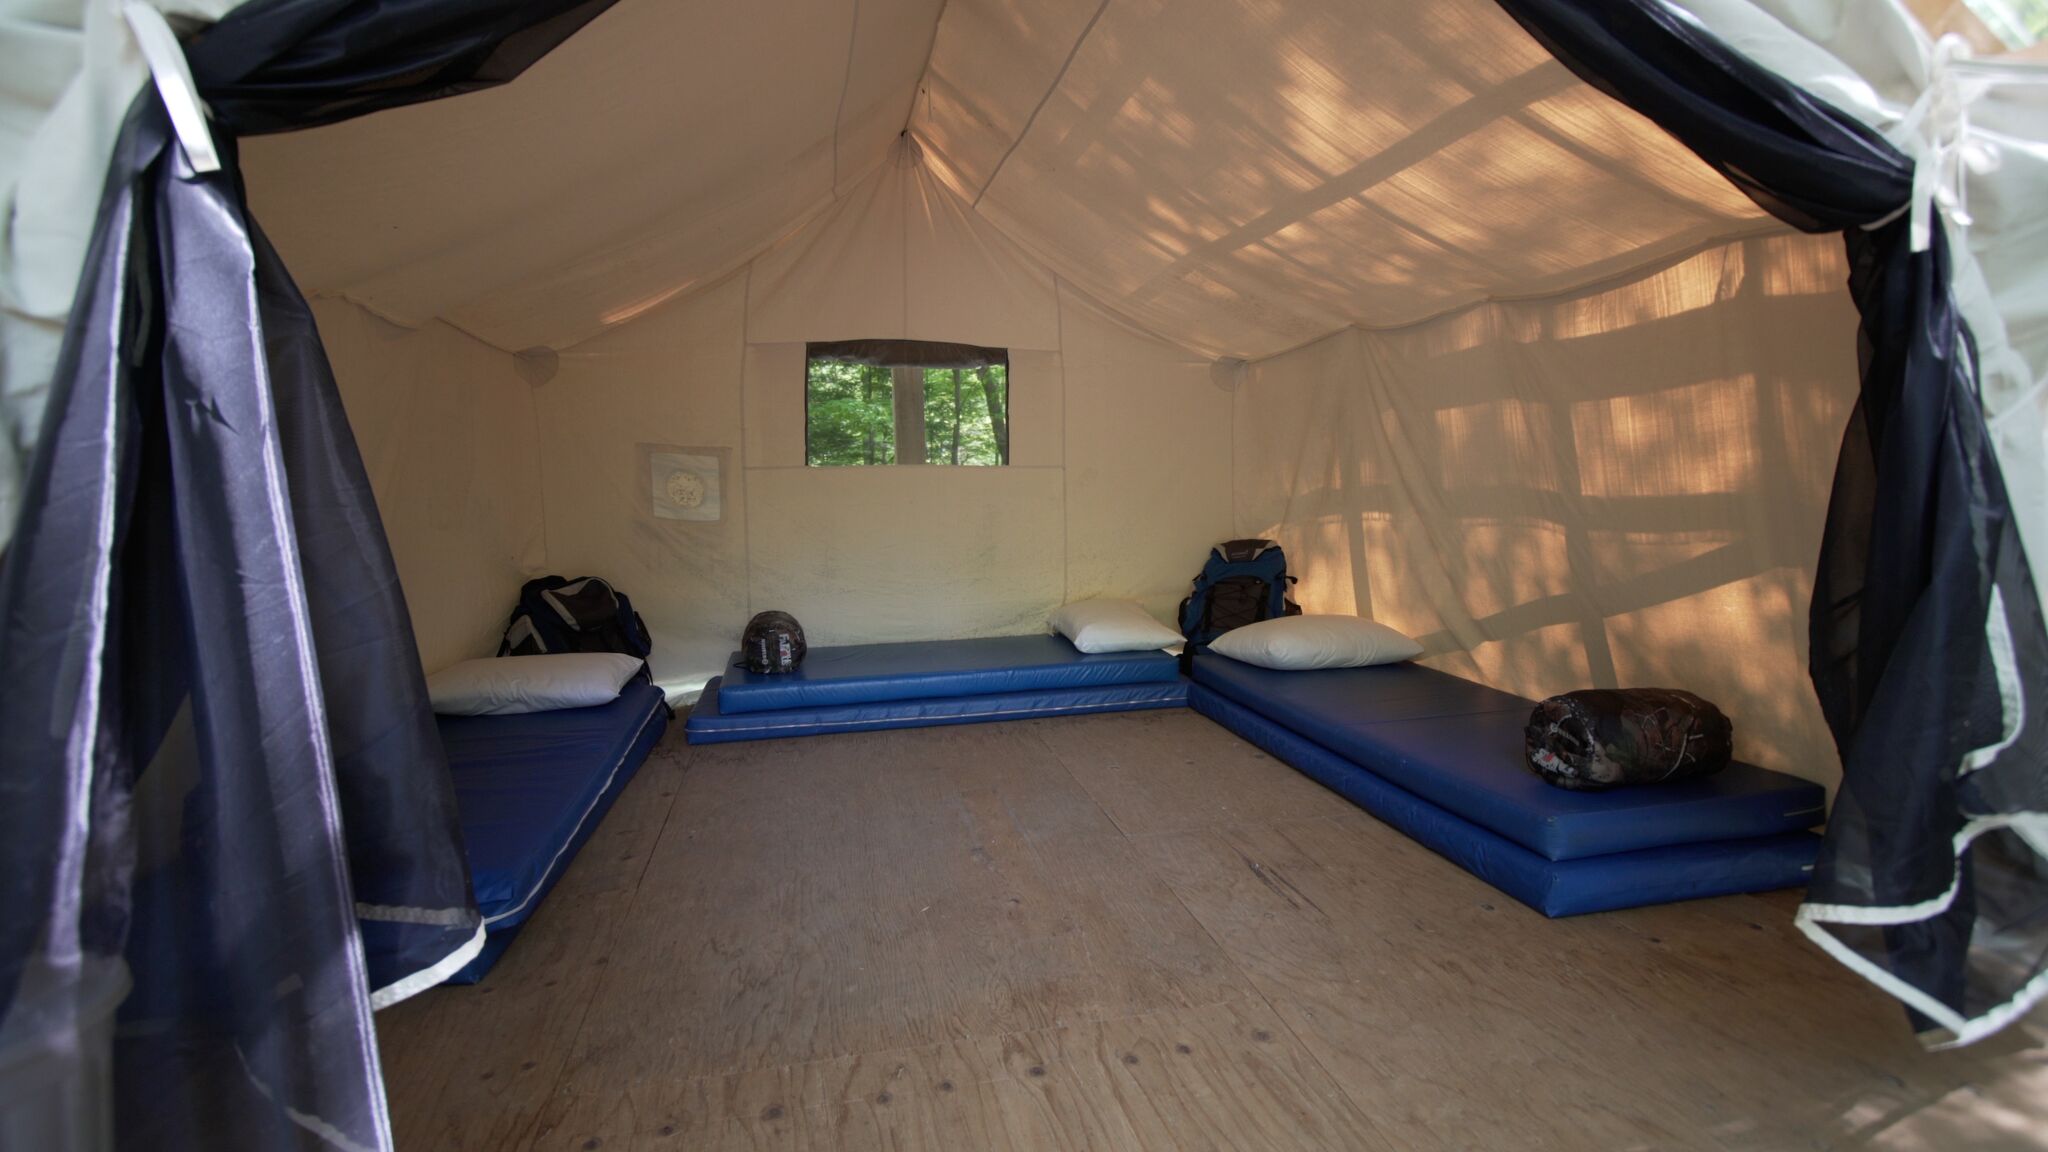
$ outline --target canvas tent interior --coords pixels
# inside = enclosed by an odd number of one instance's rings
[[[1586,81],[1493,0],[1392,4],[1118,0],[861,0],[678,5],[622,0],[503,86],[237,143],[248,204],[310,304],[372,484],[424,671],[493,652],[522,580],[546,572],[603,574],[631,593],[653,637],[653,678],[682,705],[719,672],[753,612],[790,610],[818,645],[1034,634],[1062,602],[1130,597],[1167,619],[1211,542],[1260,535],[1285,544],[1308,611],[1371,616],[1423,641],[1425,664],[1530,698],[1587,686],[1663,684],[1698,691],[1734,716],[1739,757],[1838,788],[1843,761],[1809,677],[1809,616],[1840,446],[1859,397],[1859,313],[1841,233],[1790,227],[1651,119]],[[2000,171],[1966,167],[1977,228],[1932,209],[1959,244],[1955,292],[1974,332],[1983,400],[2021,538],[2048,524],[2036,382],[2048,375],[2048,240],[2035,199],[2048,171],[2048,89],[2031,82],[1973,92],[1979,129],[2003,144]],[[995,468],[806,466],[805,345],[880,337],[970,343],[1009,352],[1009,461]],[[1702,0],[1677,7],[1762,64],[1869,119],[1898,121],[1926,89],[1925,40],[1903,11]],[[653,515],[650,457],[674,451],[716,458],[721,510],[713,521]],[[42,401],[17,365],[5,379],[18,420]]]
[[[633,592],[656,635],[656,679],[685,699],[717,671],[752,611],[786,607],[824,644],[1036,632],[1050,606],[1093,595],[1134,596],[1166,614],[1208,541],[1264,534],[1288,545],[1312,611],[1361,611],[1429,640],[1433,663],[1529,696],[1590,684],[1677,683],[1740,709],[1745,756],[1829,783],[1838,771],[1833,743],[1805,681],[1804,618],[1837,443],[1856,393],[1856,319],[1839,242],[1778,223],[1659,128],[1576,78],[1493,4],[1474,1],[1388,12],[1378,6],[946,5],[752,6],[723,15],[626,4],[539,62],[517,85],[246,145],[252,205],[315,305],[373,475],[428,665],[488,652],[519,580],[543,571],[605,572]],[[953,340],[1011,349],[1017,425],[1013,466],[992,473],[823,472],[803,468],[803,343],[867,337]],[[664,446],[712,446],[729,454],[725,519],[698,525],[649,516],[646,453]]]
[[[823,644],[1034,632],[1059,602],[1132,595],[1168,613],[1209,541],[1266,534],[1288,545],[1312,611],[1363,611],[1431,641],[1435,662],[1526,694],[1598,682],[1679,683],[1740,707],[1747,755],[1827,781],[1835,752],[1804,679],[1802,625],[1837,440],[1855,394],[1855,323],[1839,244],[1777,223],[1658,128],[1575,78],[1492,4],[1288,8],[1014,5],[865,4],[823,17],[807,4],[707,13],[627,4],[502,89],[247,144],[252,204],[315,305],[374,478],[429,665],[488,652],[519,580],[542,571],[605,572],[630,591],[654,632],[657,679],[684,694],[715,674],[752,611],[785,607]],[[1011,467],[984,472],[805,469],[801,379],[804,342],[867,337],[946,339],[1011,349],[1016,429]],[[646,451],[679,444],[729,450],[725,519],[708,525],[649,516]]]

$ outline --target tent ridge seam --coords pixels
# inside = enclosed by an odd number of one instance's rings
[[[849,90],[858,40],[858,30],[860,14],[860,0],[853,0],[845,65],[842,74],[842,83],[835,109],[832,136],[833,194],[836,199],[839,193],[839,166],[840,136],[847,95]]]
[[[928,93],[932,61],[935,56],[939,28],[950,5],[950,0],[941,0],[939,10],[933,20],[923,66],[918,74],[918,80],[912,85],[909,103],[898,135],[911,134],[911,125],[916,116],[919,95]]]
[[[1028,118],[977,193],[970,207],[976,209],[1011,157],[1034,126],[1043,109],[1061,85],[1078,53],[1090,36],[1109,4],[1109,0],[1102,0],[1076,38],[1060,68]]]
[[[333,301],[349,304],[380,321],[410,332],[422,332],[434,325],[441,325],[486,348],[510,356],[517,356],[520,350],[506,348],[444,315],[436,314],[418,322],[400,318],[357,296],[348,289],[307,293],[308,302]]]

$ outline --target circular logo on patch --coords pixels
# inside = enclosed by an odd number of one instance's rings
[[[666,479],[665,490],[670,502],[680,508],[695,508],[701,505],[706,495],[706,487],[702,478],[693,472],[679,469],[671,472]]]

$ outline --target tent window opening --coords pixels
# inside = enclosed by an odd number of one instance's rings
[[[921,464],[953,466],[998,466],[1010,463],[1007,350],[968,345],[905,340],[856,340],[808,344],[806,379],[806,463],[815,467]]]
[[[2048,0],[1962,0],[1964,6],[1984,23],[2010,50],[2023,50],[2048,36]],[[1946,10],[1947,6],[1935,7],[1916,5],[1915,9],[1923,9],[1923,19],[1929,19]]]

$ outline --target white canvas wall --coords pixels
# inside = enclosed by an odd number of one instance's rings
[[[1564,297],[1484,306],[1391,333],[1354,330],[1249,367],[1233,395],[1202,358],[1145,334],[1048,274],[970,214],[915,163],[889,166],[754,264],[564,352],[554,377],[530,389],[511,358],[440,324],[408,332],[338,302],[319,313],[378,490],[429,668],[490,651],[519,579],[540,571],[605,574],[631,593],[654,634],[656,679],[685,696],[718,670],[749,615],[772,606],[795,612],[820,644],[1037,632],[1051,606],[1086,596],[1134,596],[1166,618],[1210,542],[1233,534],[1275,535],[1289,545],[1309,610],[1365,612],[1425,638],[1438,665],[1532,697],[1592,684],[1677,684],[1718,700],[1735,716],[1744,756],[1829,781],[1835,758],[1804,678],[1804,611],[1835,447],[1854,391],[1853,326],[1836,239],[1786,236],[1741,241]],[[972,338],[1012,344],[1013,465],[1004,469],[815,469],[804,466],[803,339],[860,335]],[[658,519],[650,513],[648,451],[703,450],[723,455],[723,517],[711,524]]]
[[[1825,489],[1854,376],[1852,324],[1833,240],[1795,240],[1656,128],[1578,81],[1485,0],[1362,13],[1342,5],[1003,3],[884,0],[806,7],[779,1],[744,15],[625,3],[508,88],[250,144],[246,156],[257,210],[309,292],[346,295],[433,333],[407,356],[448,356],[438,315],[502,349],[561,348],[560,371],[534,394],[536,470],[484,459],[410,461],[439,440],[517,437],[513,430],[437,433],[453,411],[422,423],[358,418],[416,607],[428,656],[485,648],[521,560],[563,574],[606,573],[634,595],[655,633],[657,678],[687,688],[715,670],[750,612],[792,609],[821,643],[1026,631],[1067,597],[1129,594],[1167,611],[1214,538],[1271,531],[1292,545],[1311,607],[1369,611],[1430,638],[1439,662],[1531,695],[1598,681],[1688,683],[1731,705],[1752,757],[1825,778],[1833,766],[1803,675],[1803,606]],[[991,473],[817,471],[803,467],[802,342],[892,335],[1003,345],[1013,350],[1013,466]],[[652,517],[646,452],[665,447],[724,453],[724,518],[708,525]],[[1257,358],[1233,398],[1188,349]],[[380,381],[367,412],[429,403]],[[512,505],[545,508],[544,528],[513,518]]]
[[[441,323],[403,329],[342,300],[321,300],[316,309],[375,486],[428,669],[493,651],[520,580],[544,572],[606,575],[631,595],[653,634],[656,680],[686,695],[719,670],[751,613],[773,607],[795,612],[818,644],[1034,633],[1057,604],[1079,596],[1136,596],[1167,617],[1210,542],[1229,534],[1230,395],[1211,384],[1207,361],[1125,325],[1064,286],[970,213],[921,167],[914,147],[901,146],[892,162],[757,261],[702,290],[675,298],[562,353],[552,377],[533,387],[514,358]],[[1012,465],[998,469],[815,469],[804,466],[803,340],[902,335],[1010,346]],[[651,515],[649,451],[707,451],[723,457],[722,517],[713,523],[661,519]]]
[[[518,375],[512,357],[438,322],[409,330],[377,318],[351,303],[317,301],[313,308],[374,490],[401,581],[426,670],[494,651],[521,581],[542,569],[544,541],[532,388]]]
[[[1231,396],[1212,381],[1209,361],[1143,335],[1064,288],[1062,303],[1066,396],[1068,598],[1132,597],[1168,622],[1212,544],[1230,536]]]
[[[1241,534],[1274,536],[1287,544],[1307,610],[1366,613],[1425,640],[1433,665],[1531,697],[1596,685],[1687,687],[1721,704],[1735,720],[1738,755],[1831,784],[1840,770],[1805,674],[1805,614],[1836,450],[1855,393],[1854,326],[1839,238],[1788,235],[1735,243],[1593,289],[1542,300],[1489,304],[1415,327],[1385,332],[1350,331],[1251,367],[1236,397],[1236,521]]]
[[[1071,596],[1135,596],[1168,613],[1211,542],[1229,534],[1230,396],[1210,383],[1207,361],[1126,326],[1054,281],[930,177],[910,150],[753,264],[707,290],[667,302],[562,354],[558,374],[537,391],[550,570],[609,575],[631,594],[654,634],[656,680],[686,694],[719,670],[751,613],[776,607],[796,614],[813,643],[849,643],[1040,632],[1047,612]],[[1001,468],[812,469],[804,465],[804,340],[901,336],[991,343],[1011,347],[1012,465]],[[714,524],[659,520],[650,513],[648,445],[725,452],[723,518]]]
[[[1249,367],[1232,394],[1204,358],[1143,333],[1042,269],[945,190],[908,150],[751,265],[563,352],[554,377],[532,389],[511,357],[439,324],[407,332],[345,303],[321,303],[319,316],[376,484],[428,667],[490,651],[520,578],[541,571],[608,576],[633,595],[655,638],[655,678],[682,696],[717,672],[749,615],[771,607],[793,611],[821,644],[1036,632],[1057,603],[1090,596],[1133,596],[1166,618],[1212,540],[1270,534],[1288,544],[1309,610],[1364,612],[1426,639],[1435,664],[1531,697],[1594,684],[1667,684],[1699,690],[1735,716],[1742,755],[1831,782],[1835,756],[1805,680],[1804,612],[1836,445],[1854,391],[1853,328],[1838,240],[1785,235],[1739,241],[1561,297],[1489,304],[1403,330],[1347,332]],[[1012,346],[1013,465],[1000,469],[815,469],[804,466],[803,341],[864,335],[970,339]],[[706,524],[652,516],[648,451],[704,450],[723,457],[722,518]]]
[[[559,373],[536,392],[540,421],[550,569],[566,576],[603,575],[632,597],[654,640],[651,665],[658,680],[667,682],[694,669],[722,663],[746,617],[746,534],[749,529],[745,473],[729,464],[723,475],[722,518],[716,522],[663,521],[650,515],[650,471],[642,445],[732,449],[739,443],[744,281],[732,279],[563,353]]]

